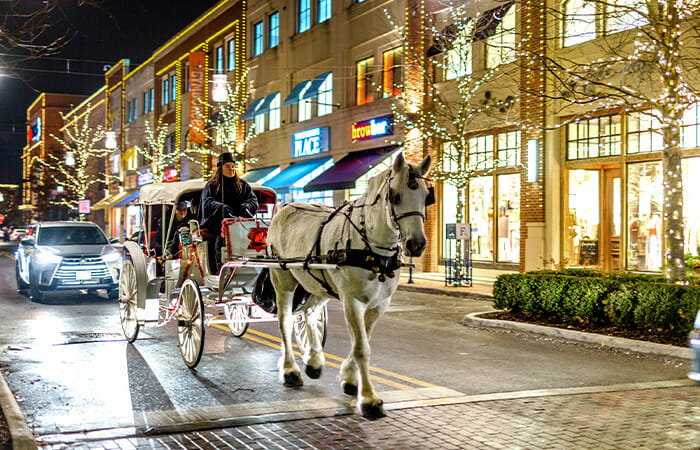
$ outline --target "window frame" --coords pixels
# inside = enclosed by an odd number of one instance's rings
[[[224,50],[223,45],[220,45],[215,48],[215,69],[217,74],[220,74],[224,73]]]
[[[382,94],[383,98],[386,98],[402,94],[403,76],[403,46],[399,46],[391,49],[387,50],[382,53]],[[387,68],[387,59],[391,58],[390,66]],[[399,55],[398,62],[396,57],[397,53]]]
[[[262,54],[264,50],[264,33],[263,22],[262,20],[253,24],[253,44],[252,48],[253,54],[253,58]]]
[[[236,53],[235,49],[236,43],[236,38],[232,38],[227,41],[227,71],[230,72],[236,70],[236,58],[235,60]]]
[[[162,80],[162,104],[163,106],[168,105],[169,101],[169,79],[170,78],[166,77]]]
[[[316,0],[317,14],[317,23],[322,23],[331,19],[332,13],[332,0]]]
[[[300,34],[307,31],[311,28],[311,0],[297,0],[297,33]]]
[[[279,13],[280,12],[276,11],[268,16],[268,48],[272,49],[279,45],[279,36],[280,38],[279,29]]]
[[[355,97],[356,105],[361,105],[373,102],[374,100],[374,90],[372,87],[372,81],[374,66],[374,56],[370,56],[361,60],[360,60],[355,63],[355,77],[356,81],[355,92]],[[363,94],[361,99],[361,93]]]

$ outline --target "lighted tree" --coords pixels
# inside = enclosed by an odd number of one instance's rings
[[[89,188],[106,182],[105,178],[95,175],[93,168],[96,159],[105,157],[110,151],[103,147],[105,132],[102,126],[98,125],[94,127],[90,125],[90,116],[93,108],[88,104],[86,113],[79,117],[69,120],[61,113],[64,123],[63,136],[50,135],[60,146],[63,151],[56,154],[49,153],[47,162],[37,158],[38,162],[52,171],[56,185],[64,188],[65,195],[57,200],[53,204],[62,205],[73,211],[78,211],[78,201],[88,197]],[[85,215],[80,213],[79,219],[84,221]]]
[[[621,110],[629,112],[640,111],[658,121],[659,127],[654,131],[662,135],[663,186],[664,194],[663,210],[665,274],[669,280],[683,282],[686,277],[684,265],[684,243],[681,132],[684,114],[697,100],[699,71],[696,44],[700,36],[696,16],[700,3],[696,0],[572,0],[564,3],[561,10],[550,11],[550,17],[557,23],[562,23],[563,36],[557,36],[565,46],[581,45],[586,50],[567,52],[572,56],[533,54],[522,53],[532,67],[544,67],[553,82],[547,92],[525,92],[529,95],[547,97],[557,113],[579,114],[578,117],[589,117],[600,111]],[[602,55],[591,62],[590,54]]]
[[[145,125],[146,148],[136,147],[136,152],[144,157],[144,159],[150,163],[153,176],[153,183],[162,183],[165,179],[165,169],[180,161],[181,158],[188,156],[187,153],[178,149],[173,145],[168,145],[169,129],[169,124],[164,122],[159,118],[155,124],[152,124],[146,120]]]
[[[227,151],[232,153],[235,161],[241,164],[247,164],[255,162],[256,158],[247,158],[245,154],[247,144],[256,135],[254,125],[245,131],[245,121],[241,119],[242,112],[248,99],[248,90],[245,83],[247,71],[244,72],[239,81],[232,86],[228,81],[214,87],[216,89],[225,89],[225,99],[220,102],[208,103],[200,99],[195,114],[209,125],[203,130],[195,130],[190,124],[190,133],[202,133],[206,140],[206,144],[194,144],[190,142],[187,152],[190,160],[201,164],[206,159],[203,157],[215,158],[221,153]],[[214,111],[210,118],[209,111]]]
[[[516,165],[516,161],[500,161],[491,154],[470,152],[470,137],[475,131],[517,124],[515,109],[517,101],[517,87],[512,78],[517,69],[511,62],[515,61],[515,40],[495,43],[491,37],[515,32],[501,21],[508,9],[501,7],[481,13],[467,7],[463,1],[440,1],[440,9],[428,15],[418,31],[432,37],[432,46],[427,50],[427,63],[411,63],[426,60],[425,56],[416,52],[426,52],[421,46],[412,45],[411,36],[403,24],[394,25],[396,33],[402,37],[407,63],[407,72],[422,69],[426,94],[416,103],[414,90],[408,83],[399,90],[399,101],[392,105],[396,123],[405,123],[406,130],[418,129],[422,138],[440,146],[441,150],[435,156],[431,177],[455,188],[457,193],[456,222],[463,223],[467,202],[467,191],[471,179],[478,175],[487,175],[497,167],[505,164]],[[475,42],[484,42],[484,46],[493,46],[502,58],[478,70],[472,70],[473,57],[472,47]],[[464,254],[463,241],[457,240],[455,254],[457,271],[462,269]],[[497,91],[491,88],[496,82],[501,86]],[[415,107],[417,103],[422,103],[422,107]]]

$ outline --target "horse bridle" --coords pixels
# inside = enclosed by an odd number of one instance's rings
[[[391,183],[393,176],[392,176],[387,179],[387,184],[389,187],[388,201],[391,206],[391,219],[398,228],[398,221],[407,217],[418,216],[424,221],[427,219],[424,211],[410,211],[400,214],[396,214],[395,207],[400,201],[396,201],[392,199],[390,182]],[[423,177],[414,172],[410,171],[407,186],[412,190],[418,189],[418,184],[417,179],[423,179],[428,191],[428,194],[425,200],[425,208],[435,203],[434,187],[432,184],[432,180]]]

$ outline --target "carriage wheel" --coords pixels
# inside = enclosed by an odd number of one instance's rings
[[[229,321],[228,326],[233,336],[240,337],[244,335],[249,326],[248,317],[249,319],[250,310],[247,305],[238,305],[226,304],[224,307],[224,313],[227,321]]]
[[[298,347],[304,354],[310,345],[307,330],[307,326],[315,326],[320,333],[322,337],[321,341],[322,347],[325,346],[327,335],[327,308],[325,305],[319,313],[316,321],[312,323],[306,323],[306,316],[302,313],[296,315],[293,324],[293,329]]]
[[[189,368],[195,368],[200,361],[203,352],[205,320],[204,305],[198,284],[193,279],[187,279],[183,284],[179,294],[177,315],[178,319],[178,334],[179,346],[183,360]]]
[[[123,333],[128,343],[132,343],[136,340],[140,327],[137,320],[137,288],[136,273],[133,262],[128,258],[123,264],[119,285],[119,299],[120,317]]]

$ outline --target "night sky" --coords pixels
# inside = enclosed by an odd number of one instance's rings
[[[124,58],[130,58],[132,69],[148,58],[154,50],[216,3],[216,0],[191,0],[187,1],[159,0],[102,0],[97,8],[90,6],[77,6],[77,2],[65,2],[64,17],[60,25],[77,33],[73,40],[57,54],[40,60],[23,63],[18,73],[22,79],[0,77],[0,157],[4,163],[0,165],[0,183],[19,183],[21,176],[20,152],[26,143],[26,110],[40,92],[76,94],[92,94],[104,84],[103,71],[106,65],[112,64]]]

